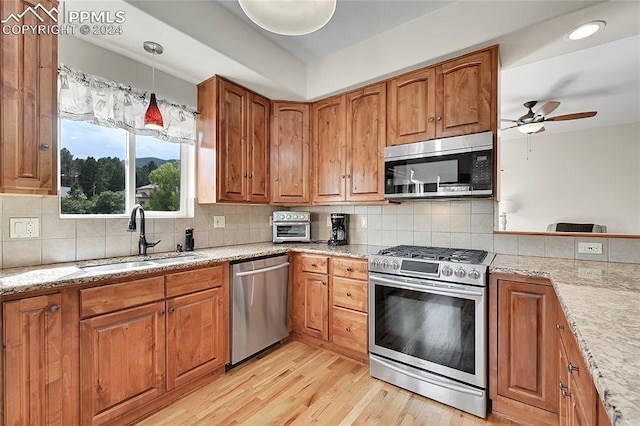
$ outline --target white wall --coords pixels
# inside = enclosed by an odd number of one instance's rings
[[[152,68],[149,66],[82,40],[76,36],[59,36],[58,50],[59,54],[59,63],[64,64],[74,69],[109,79],[121,83],[126,84],[143,91],[152,91]],[[196,85],[155,69],[155,91],[158,97],[178,103],[197,107],[197,90]]]
[[[530,136],[531,151],[527,154],[527,137],[500,142],[501,198],[515,200],[517,212],[508,214],[507,231],[545,231],[548,224],[558,222],[594,223],[608,226],[607,233],[623,233],[640,234],[640,122],[622,125],[548,135],[542,134]],[[551,123],[547,126],[558,125],[562,123]]]

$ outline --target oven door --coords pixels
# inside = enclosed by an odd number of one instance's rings
[[[486,287],[480,287],[369,273],[369,352],[375,354],[482,388],[486,387],[487,332],[486,321]]]
[[[294,242],[310,242],[310,222],[273,222],[273,243]]]

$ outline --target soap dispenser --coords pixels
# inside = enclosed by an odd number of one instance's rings
[[[193,251],[194,249],[195,242],[194,241],[193,232],[193,228],[186,228],[185,233],[185,251]]]

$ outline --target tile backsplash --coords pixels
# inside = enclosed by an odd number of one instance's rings
[[[349,213],[349,243],[388,246],[400,244],[426,245],[481,249],[498,253],[636,263],[640,263],[640,238],[601,238],[499,234],[493,234],[495,221],[493,200],[465,200],[461,201],[415,201],[398,204],[372,205],[304,206],[290,209],[312,212],[312,239],[326,241],[329,237],[328,217],[331,212]],[[0,267],[5,268],[130,255],[137,254],[138,233],[126,232],[128,219],[60,219],[58,212],[58,198],[54,196],[25,196],[1,195],[0,200],[1,224]],[[174,251],[177,243],[184,243],[184,230],[188,227],[194,228],[195,248],[201,248],[269,241],[273,238],[269,219],[273,211],[287,209],[279,206],[231,205],[195,205],[195,217],[187,219],[147,219],[146,232],[148,241],[162,241],[149,253]],[[40,234],[37,238],[9,239],[9,219],[13,217],[37,217],[40,221]],[[602,242],[603,254],[578,254],[578,242]],[[226,216],[226,228],[214,228],[214,216]]]

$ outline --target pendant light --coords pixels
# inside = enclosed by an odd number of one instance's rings
[[[156,96],[154,92],[155,86],[155,54],[159,55],[163,53],[163,47],[158,43],[151,41],[145,41],[143,44],[144,50],[153,55],[152,70],[152,92],[150,96],[150,102],[145,114],[144,123],[145,128],[157,130],[163,129],[164,124],[162,115],[157,105]]]

